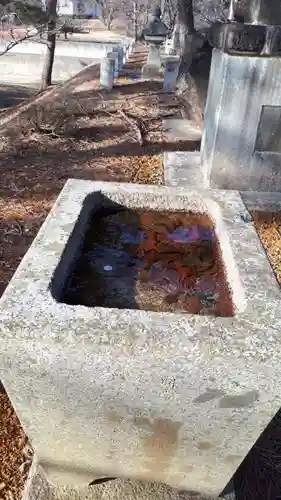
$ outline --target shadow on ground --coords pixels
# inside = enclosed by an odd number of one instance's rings
[[[28,98],[37,91],[31,88],[22,86],[4,85],[0,85],[0,110],[3,110],[21,104],[24,100]]]
[[[280,409],[260,436],[233,476],[229,491],[225,490],[224,494],[229,493],[234,485],[235,495],[232,500],[281,500],[281,409]]]

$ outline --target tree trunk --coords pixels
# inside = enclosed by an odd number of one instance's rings
[[[202,124],[205,100],[205,88],[201,78],[206,79],[208,85],[208,80],[210,57],[208,49],[206,54],[202,52],[203,60],[202,62],[199,54],[199,59],[195,56],[198,50],[203,44],[203,39],[196,33],[194,23],[193,7],[192,0],[179,0],[178,25],[180,43],[181,55],[177,84],[177,92],[185,111],[186,118]],[[203,62],[203,69],[201,63]]]
[[[110,32],[111,30],[111,28],[113,20],[113,10],[110,8],[108,12],[107,21],[107,28]]]
[[[56,42],[56,34],[57,0],[49,0],[48,9],[48,14],[49,18],[47,38],[46,51],[41,81],[41,90],[45,90],[52,82],[52,75],[54,59]]]
[[[183,26],[185,31],[189,33],[193,33],[195,30],[194,24],[193,5],[193,1],[191,0],[179,0],[178,16],[179,22]]]
[[[194,20],[193,9],[193,4],[192,0],[179,0],[178,19],[177,25],[178,23],[179,38],[181,53],[181,66],[187,67],[186,66],[187,63],[191,64],[192,56],[192,41],[195,34]]]
[[[204,116],[204,111],[206,102],[210,69],[212,53],[212,48],[207,41],[205,45],[202,49],[193,59],[186,69],[182,67],[182,74],[177,84],[178,88],[177,94],[181,103],[184,117],[188,119],[196,122],[201,126],[203,126]]]
[[[133,1],[133,23],[134,39],[137,40],[138,38],[138,27],[137,10],[136,1]]]
[[[181,87],[183,82],[182,83],[182,78],[187,72],[190,65],[192,61],[193,53],[193,39],[195,35],[194,19],[193,10],[193,5],[192,0],[179,0],[179,5],[177,23],[177,29],[178,33],[181,56],[181,58],[178,76],[178,86]]]

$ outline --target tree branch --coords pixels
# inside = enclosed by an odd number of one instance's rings
[[[33,33],[29,33],[28,31],[23,37],[19,39],[15,39],[12,34],[13,33],[10,33],[13,38],[13,40],[8,43],[5,49],[1,52],[0,51],[0,56],[4,55],[6,53],[10,50],[15,46],[23,42],[24,41],[34,37],[36,35]]]

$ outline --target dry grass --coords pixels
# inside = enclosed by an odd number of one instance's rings
[[[255,226],[260,238],[262,243],[266,250],[267,254],[277,278],[280,284],[281,282],[281,213],[274,213],[252,212],[252,216]]]
[[[0,383],[0,442],[1,450],[0,473],[0,498],[4,500],[15,500],[19,499],[22,492],[31,462],[32,458],[32,450],[21,427],[18,419],[12,407],[8,397]]]

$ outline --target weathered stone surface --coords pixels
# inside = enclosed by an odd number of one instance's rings
[[[103,59],[100,66],[100,85],[102,89],[105,89],[110,91],[113,87],[114,80],[115,66],[115,59],[109,56]]]
[[[177,78],[178,74],[179,67],[180,61],[179,63],[179,58],[174,57],[172,58],[170,57],[165,60],[165,70],[164,75],[163,90],[168,91],[174,90],[176,87]]]
[[[30,470],[29,475],[23,495],[23,500],[56,500],[55,492],[55,488],[49,483],[44,471],[38,463],[37,457],[34,457],[33,463]]]
[[[273,0],[231,0],[230,5],[229,19],[233,20],[237,20],[244,23],[248,24],[275,25],[281,25],[281,6],[279,1]]]
[[[164,152],[164,175],[165,185],[172,186],[190,186],[203,187],[203,178],[201,166],[201,159],[199,150],[194,152]]]
[[[201,146],[203,173],[206,185],[214,188],[262,191],[281,191],[281,156],[278,152],[266,151],[257,151],[260,139],[257,143],[257,136],[261,137],[259,126],[262,115],[263,107],[272,108],[281,106],[281,59],[268,57],[261,58],[257,57],[251,58],[231,56],[214,49],[212,60],[207,102],[205,111],[204,130]],[[272,115],[265,121],[267,137],[279,133],[280,124]]]
[[[200,141],[202,134],[202,130],[198,123],[195,123],[189,120],[186,120],[182,118],[169,118],[163,120],[163,126],[165,137],[168,139],[184,141]]]
[[[165,185],[169,186],[194,187],[204,187],[200,156],[200,152],[164,152],[164,173]],[[249,211],[276,212],[281,211],[281,193],[277,192],[245,191],[239,193],[240,194],[244,203]]]
[[[56,495],[55,500],[213,500],[213,497],[207,497],[172,488],[166,485],[153,482],[148,482],[124,479],[116,479],[118,480],[107,482],[107,483],[88,488],[84,487],[75,488],[71,487],[58,487],[56,490]],[[222,500],[235,500],[235,497],[229,495],[225,495]]]
[[[244,202],[248,210],[261,211],[266,212],[270,212],[275,213],[273,212],[281,211],[281,193],[272,192],[272,193],[249,191],[251,192],[242,192],[241,195]]]
[[[158,46],[154,45],[150,45],[147,59],[146,63],[142,68],[142,76],[145,78],[151,78],[163,76],[163,70],[161,61],[160,50]]]
[[[63,484],[88,483],[94,478],[107,475],[138,477],[163,481],[175,486],[211,495],[218,495],[281,404],[280,378],[281,328],[280,291],[256,232],[238,193],[231,192],[92,182],[72,180],[68,182],[33,244],[23,260],[0,302],[0,329],[1,333],[0,374],[14,406],[35,449],[40,463],[51,481]],[[226,318],[183,314],[153,313],[137,310],[122,310],[65,305],[56,300],[76,257],[91,210],[98,206],[104,196],[128,207],[173,210],[181,209],[208,213],[214,221],[235,306],[235,316]]]
[[[247,25],[240,23],[227,24],[217,23],[212,26],[210,33],[210,39],[214,47],[229,54],[252,55],[260,55],[265,45],[267,31],[265,26]]]

